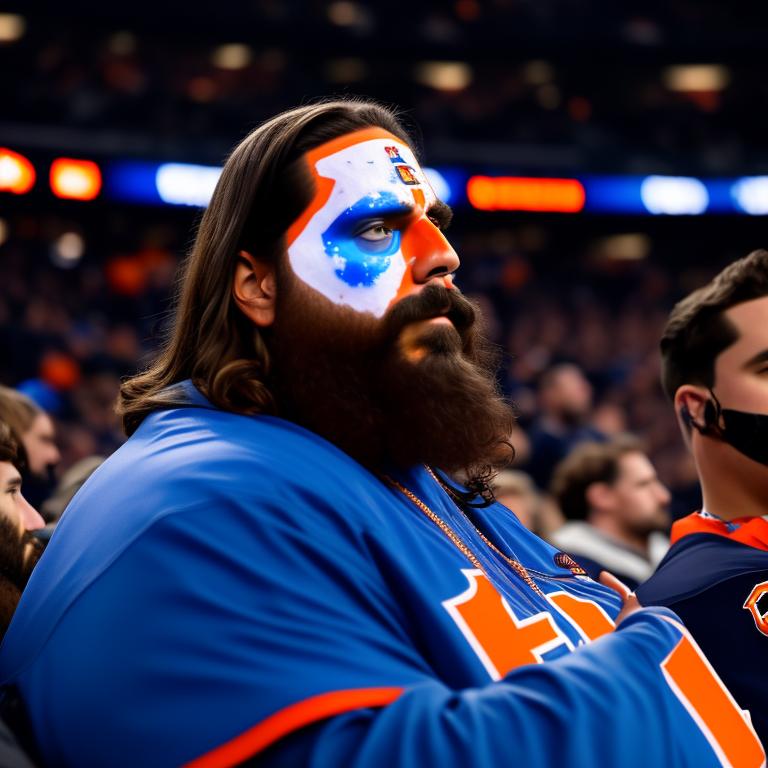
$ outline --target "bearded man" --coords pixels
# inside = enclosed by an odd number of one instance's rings
[[[387,110],[365,101],[311,105],[280,115],[258,128],[233,151],[205,214],[186,268],[173,332],[154,366],[123,386],[120,406],[130,440],[90,478],[66,513],[22,600],[0,656],[1,676],[20,691],[45,762],[75,766],[229,765],[402,766],[592,765],[760,766],[765,756],[750,726],[672,613],[662,608],[641,610],[627,597],[623,617],[617,593],[584,577],[578,565],[531,534],[485,491],[492,466],[508,458],[512,416],[499,396],[472,306],[453,285],[458,258],[442,233],[450,212],[436,198],[397,119]],[[449,480],[460,469],[469,480],[465,487]]]

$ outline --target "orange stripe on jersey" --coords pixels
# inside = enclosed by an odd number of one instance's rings
[[[717,519],[703,517],[698,513],[694,513],[675,522],[672,527],[671,534],[671,543],[675,543],[685,536],[697,533],[707,533],[725,537],[758,549],[768,550],[768,523],[763,517],[738,518],[732,521],[740,526],[731,532],[725,522]]]
[[[712,668],[688,634],[681,626],[666,617],[661,618],[675,625],[684,633],[677,645],[661,665],[673,690],[700,728],[723,763],[734,768],[759,768],[765,765],[765,755],[759,739],[744,717],[738,705],[721,682]]]
[[[329,717],[360,708],[386,706],[398,698],[405,689],[398,687],[380,687],[331,692],[315,696],[280,710],[249,730],[220,746],[186,764],[185,768],[227,768],[238,764],[262,751],[284,737],[301,728]]]

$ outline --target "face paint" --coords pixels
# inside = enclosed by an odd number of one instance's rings
[[[299,278],[332,301],[380,317],[410,282],[408,260],[419,257],[413,251],[426,246],[422,230],[427,224],[443,244],[447,244],[433,223],[425,217],[436,198],[412,152],[401,140],[376,127],[352,133],[326,143],[306,154],[305,159],[317,185],[315,195],[309,206],[287,232],[288,256],[292,269]],[[408,247],[409,231],[422,233],[416,247]]]

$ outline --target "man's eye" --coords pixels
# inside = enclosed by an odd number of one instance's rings
[[[358,237],[370,242],[377,242],[388,241],[393,236],[393,229],[380,224],[369,227],[358,234]]]
[[[364,229],[360,230],[354,239],[358,249],[363,252],[374,255],[388,255],[396,251],[399,246],[399,230],[395,230],[380,223],[368,226]]]

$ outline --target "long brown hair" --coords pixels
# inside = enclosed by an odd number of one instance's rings
[[[150,412],[182,404],[170,385],[189,378],[218,408],[243,413],[275,413],[275,399],[265,383],[269,370],[269,357],[263,334],[237,309],[230,291],[239,250],[246,249],[264,259],[277,260],[284,250],[283,234],[311,200],[312,188],[304,168],[295,162],[305,152],[329,140],[365,127],[381,127],[410,143],[409,137],[392,110],[370,101],[353,99],[312,104],[282,113],[256,128],[233,150],[226,163],[210,203],[201,220],[194,245],[184,265],[178,291],[174,320],[158,357],[148,369],[123,383],[116,407],[129,436]]]

